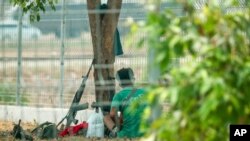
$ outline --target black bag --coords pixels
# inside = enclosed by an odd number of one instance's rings
[[[20,124],[21,122],[21,120],[19,120],[19,123],[14,125],[14,127],[11,133],[11,134],[15,139],[19,139],[27,141],[33,141],[33,137],[31,135],[24,131]]]
[[[38,138],[43,139],[52,139],[57,138],[58,133],[59,131],[56,126],[56,124],[52,123],[47,121],[47,122],[40,124],[39,126],[32,130],[32,134],[35,134]]]

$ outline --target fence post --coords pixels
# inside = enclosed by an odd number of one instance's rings
[[[151,46],[148,51],[148,66],[149,82],[150,84],[157,83],[160,77],[160,68],[159,64],[156,64],[154,60],[155,60],[156,54],[155,48],[151,48]],[[154,12],[158,12],[160,11],[160,7],[161,1],[159,0],[151,0],[147,1],[148,3],[149,4],[153,4],[156,8],[155,7]]]
[[[23,13],[21,8],[19,8],[19,17],[18,21],[19,19],[18,24],[18,43],[17,41],[18,47],[18,56],[17,60],[18,58],[17,63],[18,66],[17,71],[17,81],[16,96],[16,105],[20,105],[20,90],[22,86],[21,87],[22,83],[21,85],[22,73],[22,21]]]
[[[5,38],[2,37],[1,45],[2,49],[1,48],[2,56],[2,62],[3,60],[2,65],[2,70],[3,68],[2,72],[2,76],[7,76],[6,75],[6,70],[5,55],[5,51],[6,53],[5,48]],[[0,16],[0,20],[4,21],[5,17],[5,0],[1,0],[1,4],[0,2],[1,7]],[[1,28],[1,31],[0,31],[3,36],[5,31],[4,28]],[[5,79],[4,77],[2,78]]]
[[[60,76],[61,74],[60,79],[60,107],[63,107],[63,100],[64,84],[64,51],[65,43],[64,45],[65,35],[65,0],[63,0],[62,3],[62,9],[61,13],[62,11],[61,24],[61,35],[60,33],[61,41],[61,47],[60,62],[61,67],[60,70]]]

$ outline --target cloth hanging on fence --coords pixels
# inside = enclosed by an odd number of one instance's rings
[[[117,28],[116,29],[114,36],[114,43],[113,44],[114,52],[116,56],[124,54],[123,53],[123,51],[121,42],[119,32]]]
[[[122,55],[123,53],[123,51],[121,42],[120,38],[120,34],[117,27],[116,27],[114,35],[113,45],[114,53],[115,56]],[[98,8],[101,10],[107,10],[108,8],[107,4],[103,4]],[[101,15],[101,20],[103,20],[104,14],[103,12]]]

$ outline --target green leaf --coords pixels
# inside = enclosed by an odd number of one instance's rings
[[[40,4],[39,7],[43,12],[45,12],[45,8],[43,4]]]
[[[40,21],[40,15],[38,13],[36,16],[37,21]]]

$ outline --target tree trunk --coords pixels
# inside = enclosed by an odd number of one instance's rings
[[[114,66],[115,59],[113,47],[113,43],[115,30],[117,26],[118,21],[121,7],[122,4],[122,0],[108,0],[107,4],[109,9],[104,13],[102,20],[99,12],[95,10],[98,10],[101,4],[101,0],[87,0],[88,12],[89,19],[92,39],[94,56],[94,72],[95,86],[95,90],[96,102],[110,102],[112,99],[115,92]],[[109,108],[103,110],[108,112]]]

